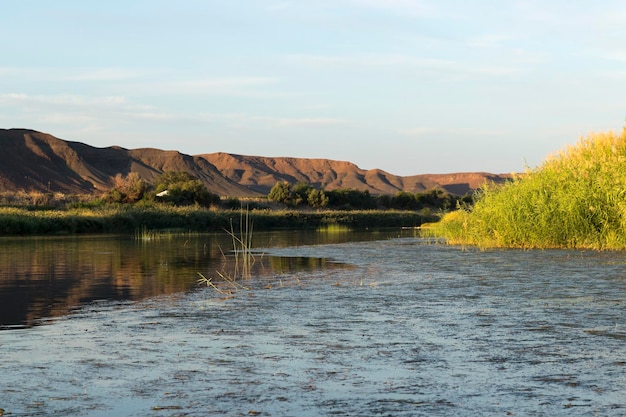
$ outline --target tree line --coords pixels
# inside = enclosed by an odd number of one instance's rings
[[[411,210],[431,209],[446,210],[456,208],[459,203],[469,204],[473,199],[468,195],[462,197],[454,196],[440,189],[434,189],[421,193],[412,193],[401,191],[394,195],[373,195],[367,190],[363,191],[352,189],[339,189],[327,191],[319,189],[308,183],[299,182],[294,185],[284,182],[277,182],[268,194],[268,200],[284,204],[291,207],[308,206],[315,208],[322,208],[326,207],[343,210],[362,209],[388,209]]]
[[[315,209],[328,208],[340,210],[359,210],[382,209],[415,210],[431,209],[436,210],[449,210],[457,207],[460,203],[469,204],[472,200],[471,196],[454,196],[440,189],[434,189],[424,192],[410,193],[402,190],[394,195],[373,195],[368,191],[349,189],[323,190],[303,181],[292,185],[287,182],[277,182],[272,188],[267,196],[268,201],[279,203],[292,208],[310,207]],[[155,178],[154,183],[150,185],[136,173],[132,172],[125,176],[119,174],[114,178],[113,186],[102,198],[107,202],[128,203],[132,204],[141,201],[159,201],[181,206],[188,205],[240,207],[241,202],[237,199],[221,200],[220,196],[209,191],[200,180],[186,172],[166,172]]]

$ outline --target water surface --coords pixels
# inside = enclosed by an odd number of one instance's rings
[[[266,250],[266,256],[333,260],[350,268],[312,268],[264,274],[247,283],[250,288],[225,297],[208,288],[147,298],[140,301],[99,301],[56,319],[49,325],[0,332],[3,380],[0,384],[0,406],[14,415],[157,416],[255,415],[282,416],[358,415],[363,416],[509,416],[620,416],[626,414],[626,268],[624,254],[575,251],[475,251],[443,246],[416,237],[387,240],[276,247]]]
[[[197,288],[198,272],[210,278],[217,276],[216,271],[228,276],[234,275],[233,239],[227,233],[187,234],[147,234],[148,238],[125,235],[64,236],[46,237],[0,237],[0,329],[32,326],[43,323],[47,318],[65,315],[82,305],[99,300],[137,300],[164,294],[172,294]],[[379,239],[414,235],[414,230],[385,230],[373,232],[343,231],[335,233],[307,231],[257,232],[252,235],[252,245],[263,247],[295,246]],[[254,261],[254,272],[258,274],[278,274],[288,271],[336,266],[315,258],[281,257],[257,255]]]

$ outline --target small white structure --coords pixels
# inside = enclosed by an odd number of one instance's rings
[[[156,194],[156,197],[163,197],[169,195],[168,190],[165,190]]]

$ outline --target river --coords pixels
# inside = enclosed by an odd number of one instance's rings
[[[415,235],[412,230],[381,233],[297,233],[258,235],[252,278],[238,280],[239,287],[223,293],[196,283],[198,273],[229,272],[227,243],[216,235],[163,238],[148,242],[108,237],[119,249],[105,249],[98,237],[26,238],[3,242],[2,264],[23,272],[29,247],[50,248],[27,277],[2,274],[3,300],[11,300],[9,293],[32,294],[26,315],[2,315],[5,330],[0,331],[0,407],[11,416],[196,416],[219,415],[308,416],[509,416],[619,416],[626,415],[626,257],[623,252],[494,250],[482,251],[445,245]],[[52,281],[65,283],[46,295],[38,286]],[[74,247],[62,255],[63,240]]]

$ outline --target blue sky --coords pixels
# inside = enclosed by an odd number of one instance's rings
[[[0,128],[25,127],[99,147],[117,145],[129,148],[153,147],[191,154],[225,152],[251,155],[326,158],[351,161],[365,169],[379,168],[398,175],[463,171],[517,172],[540,164],[547,155],[594,131],[622,130],[626,113],[626,1],[367,0],[291,1],[269,0],[117,0],[97,1],[71,0],[3,1],[0,5]]]

